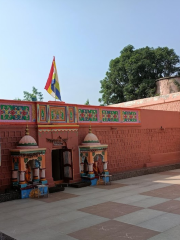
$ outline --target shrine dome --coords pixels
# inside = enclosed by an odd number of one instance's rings
[[[83,140],[82,145],[100,145],[100,143],[96,135],[92,133],[91,126],[89,129],[89,132],[84,139],[84,142]]]
[[[32,136],[29,135],[28,127],[26,127],[26,131],[25,136],[22,137],[18,144],[16,148],[19,149],[29,149],[38,148],[37,144],[35,140]]]

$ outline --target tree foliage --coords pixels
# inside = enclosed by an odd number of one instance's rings
[[[22,100],[20,98],[16,98],[13,100],[20,101]]]
[[[102,105],[106,105],[129,101],[144,98],[155,96],[156,86],[156,80],[163,77],[167,77],[171,76],[175,74],[180,76],[180,65],[179,67],[180,60],[179,56],[175,53],[173,49],[169,49],[168,47],[164,47],[152,48],[148,47],[137,49],[135,50],[132,45],[128,45],[120,52],[120,56],[116,58],[111,60],[109,64],[109,68],[104,79],[100,81],[101,85],[101,89],[100,92],[103,96],[98,100]]]
[[[39,101],[43,101],[43,95],[40,91],[39,93],[38,91],[34,86],[32,89],[32,93],[30,93],[26,91],[22,92],[24,93],[24,100],[28,101],[32,101],[33,98],[35,98]]]
[[[89,99],[87,99],[87,102],[86,100],[85,105],[89,105]]]

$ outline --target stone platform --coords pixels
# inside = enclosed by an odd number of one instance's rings
[[[0,203],[0,231],[5,234],[17,240],[42,240],[113,240],[180,240],[180,169],[176,169],[169,171],[163,172],[113,181],[111,185],[106,185],[90,186],[83,188],[78,188],[67,187],[64,192],[60,192],[49,194],[49,198],[16,200],[8,202]]]

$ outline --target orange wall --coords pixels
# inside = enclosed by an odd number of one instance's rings
[[[156,154],[163,159],[164,154],[169,153],[168,158],[169,156],[170,161],[168,164],[174,163],[174,153],[180,151],[180,116],[178,112],[169,112],[146,110],[141,110],[141,126],[128,127],[120,126],[115,127],[111,126],[92,126],[92,132],[97,135],[98,138],[102,144],[108,144],[108,170],[112,173],[138,169],[145,167],[145,164],[152,161],[152,154],[154,158],[156,158]],[[79,129],[79,144],[81,143],[88,132],[88,126],[81,127]],[[162,125],[163,130],[159,129]]]
[[[180,113],[178,112],[164,111],[160,111],[148,110],[142,109],[141,112],[141,128],[155,128],[160,129],[161,125],[164,128],[179,128],[180,126]]]
[[[144,168],[146,163],[150,163],[152,159],[156,159],[156,153],[159,158],[163,160],[163,154],[169,153],[168,158],[173,160],[175,153],[180,151],[180,117],[179,112],[145,110],[141,110],[141,125],[112,125],[100,124],[92,125],[92,130],[94,134],[96,134],[102,144],[108,144],[108,168],[111,173]],[[53,184],[52,173],[51,152],[53,148],[51,143],[47,142],[46,138],[56,138],[60,136],[63,138],[68,138],[68,148],[73,150],[74,176],[74,181],[80,181],[79,166],[79,158],[78,145],[80,145],[88,132],[89,124],[80,124],[77,132],[54,132],[53,136],[47,132],[38,134],[38,130],[37,125],[33,125],[29,126],[29,132],[37,141],[40,147],[44,147],[47,148],[46,155],[46,176],[51,186]],[[24,136],[26,125],[14,125],[0,125],[0,134],[2,145],[2,163],[0,167],[0,189],[3,189],[11,184],[11,165],[9,149],[14,148],[21,138]],[[164,130],[159,129],[162,126]],[[61,128],[56,126],[59,130]]]

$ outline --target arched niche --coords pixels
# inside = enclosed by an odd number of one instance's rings
[[[98,153],[99,154],[95,154],[94,158],[94,162],[98,162],[99,161],[104,162],[104,156],[102,154]]]

